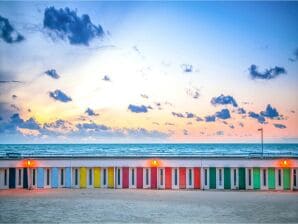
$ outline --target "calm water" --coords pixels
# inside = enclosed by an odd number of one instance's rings
[[[5,156],[6,153],[17,152],[25,156],[45,156],[49,155],[82,156],[133,156],[191,156],[210,155],[214,156],[221,155],[247,155],[261,153],[261,144],[0,144],[0,156]],[[298,144],[264,144],[264,154],[267,155],[293,155],[298,156]]]

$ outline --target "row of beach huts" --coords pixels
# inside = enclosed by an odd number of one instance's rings
[[[0,159],[0,189],[29,188],[27,189],[42,188],[121,188],[144,189],[198,189],[205,190],[209,189],[228,190],[298,190],[298,158],[258,158],[236,157],[184,157],[180,158],[172,157],[157,158],[111,157],[62,157],[6,158],[4,157]]]

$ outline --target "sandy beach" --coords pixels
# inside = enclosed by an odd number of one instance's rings
[[[0,190],[0,223],[39,223],[43,222],[47,223],[58,222],[68,223],[73,222],[94,222],[92,223],[113,222],[146,223],[203,223],[207,222],[236,223],[279,223],[298,222],[298,192],[253,192],[205,191],[129,190],[95,189],[47,189],[43,190]]]

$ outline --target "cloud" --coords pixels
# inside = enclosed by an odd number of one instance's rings
[[[180,118],[184,118],[185,116],[181,113],[172,112],[172,115]]]
[[[76,11],[72,11],[67,6],[64,10],[63,8],[57,9],[54,7],[49,7],[45,9],[44,14],[43,26],[47,30],[49,35],[53,38],[68,39],[69,43],[73,45],[84,45],[88,46],[93,39],[97,37],[101,37],[104,35],[104,31],[100,25],[97,26],[92,23],[88,15],[84,14],[80,17],[78,16]]]
[[[238,108],[237,113],[240,114],[246,114],[246,110],[242,108]]]
[[[241,122],[239,122],[239,126],[242,127],[244,127],[244,124]]]
[[[134,113],[147,113],[148,111],[148,107],[147,107],[143,105],[139,106],[130,104],[128,107],[128,111],[129,110]]]
[[[165,125],[170,126],[174,126],[175,124],[174,123],[166,122],[165,121]]]
[[[211,104],[214,106],[219,105],[226,105],[230,104],[235,107],[239,106],[238,105],[236,101],[233,97],[228,95],[226,96],[225,97],[222,93],[221,95],[217,97],[213,97],[211,100]]]
[[[23,83],[21,81],[11,80],[6,81],[8,80],[0,80],[0,84],[13,83]]]
[[[259,123],[264,124],[265,122],[265,117],[261,115],[254,112],[249,112],[248,115],[250,117],[258,120]]]
[[[27,120],[23,120],[17,112],[10,117],[8,122],[2,122],[0,125],[0,133],[16,134],[19,133],[19,128],[23,129],[36,130],[40,130],[41,128],[34,118],[32,118],[32,117]]]
[[[216,115],[212,115],[208,116],[205,116],[205,121],[208,122],[215,122],[216,117],[214,116]]]
[[[185,112],[185,114],[182,113],[172,112],[172,115],[179,118],[188,118],[188,119],[192,118],[196,118],[197,116],[193,113],[189,112]]]
[[[298,61],[298,48],[296,48],[293,53],[293,57],[292,57],[288,59],[292,62]]]
[[[183,132],[184,135],[189,135],[189,134],[188,130],[184,129]]]
[[[141,97],[145,99],[148,99],[149,98],[148,95],[145,94],[141,94]]]
[[[228,126],[232,129],[236,128],[234,126],[234,125],[233,126],[232,124]]]
[[[276,128],[283,129],[287,128],[286,127],[285,125],[281,124],[273,124]]]
[[[265,71],[263,73],[258,71],[258,67],[256,65],[252,64],[249,68],[249,73],[252,79],[261,79],[268,80],[273,79],[283,74],[285,74],[287,73],[284,67],[275,66],[274,68],[265,69]]]
[[[88,109],[84,112],[89,116],[97,116],[100,114],[95,113],[94,110],[90,109],[92,108],[86,108]]]
[[[45,74],[53,78],[54,79],[59,79],[60,77],[56,71],[55,69],[51,69],[46,71],[45,70]]]
[[[14,93],[12,96],[13,99],[16,99],[17,97]]]
[[[10,44],[14,43],[18,43],[24,40],[25,39],[24,36],[23,36],[15,30],[15,29],[10,23],[8,19],[3,17],[0,14],[0,38],[5,41],[5,42]]]
[[[181,68],[183,71],[183,72],[187,73],[191,73],[193,70],[193,66],[189,64],[183,64],[182,63]]]
[[[148,130],[144,128],[138,128],[134,129],[124,129],[124,132],[126,136],[136,138],[153,138],[162,139],[166,138],[170,136],[170,134],[162,132],[155,130]]]
[[[274,108],[269,104],[268,104],[265,111],[263,111],[260,113],[262,116],[270,118],[270,119],[277,118],[280,116],[277,110]]]
[[[60,90],[56,89],[58,90],[53,91],[55,92],[51,92],[50,91],[49,96],[52,98],[58,101],[60,101],[65,103],[71,101],[72,101],[71,97],[68,96]]]
[[[105,125],[93,123],[84,123],[80,124],[77,124],[76,127],[80,130],[98,131],[106,131],[111,130],[111,128]]]
[[[197,115],[196,120],[198,122],[203,121],[205,120],[200,117],[198,116]]]
[[[105,75],[102,80],[105,81],[106,81],[110,82],[111,80],[109,76]]]
[[[194,99],[198,99],[200,96],[200,90],[197,88],[187,88],[186,90],[186,94]]]
[[[215,132],[215,135],[220,136],[224,135],[224,131],[219,131]]]
[[[231,118],[230,113],[228,109],[223,109],[220,111],[216,112],[215,116],[218,118],[223,119],[227,119]]]

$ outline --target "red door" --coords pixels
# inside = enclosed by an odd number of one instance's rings
[[[170,167],[166,167],[165,170],[165,189],[172,189],[172,168]]]
[[[128,188],[129,186],[129,168],[127,167],[123,167],[122,170],[122,188]]]
[[[180,167],[179,170],[179,188],[181,189],[185,189],[186,187],[186,168],[184,167]]]
[[[151,189],[157,189],[157,169],[156,167],[152,167],[151,170]]]
[[[200,180],[201,175],[200,172],[200,168],[196,167],[194,169],[194,189],[200,189],[200,183],[201,185]]]
[[[142,189],[143,187],[143,168],[141,167],[137,167],[137,188]]]

